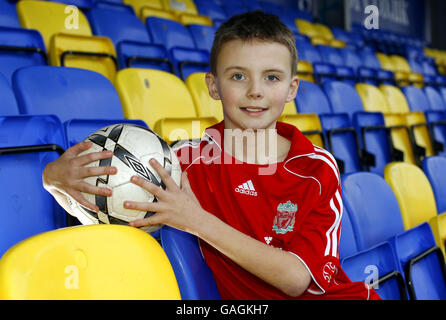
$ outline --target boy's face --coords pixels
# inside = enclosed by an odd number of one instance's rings
[[[217,59],[216,77],[210,73],[205,76],[211,97],[222,101],[224,114],[225,129],[262,129],[275,128],[276,121],[282,113],[285,103],[291,101],[295,98],[299,82],[297,76],[291,74],[291,55],[287,47],[279,43],[256,40],[245,42],[238,40],[233,40],[223,44]]]

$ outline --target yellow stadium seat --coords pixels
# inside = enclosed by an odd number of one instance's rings
[[[424,87],[424,78],[422,74],[418,73],[411,72],[410,74],[409,72],[408,80],[410,85],[414,85],[415,87],[422,88]]]
[[[319,118],[317,114],[297,114],[293,115],[282,115],[279,119],[279,121],[294,125],[296,127],[315,145],[324,148],[324,142],[321,123]]]
[[[96,71],[113,80],[117,67],[116,56],[113,44],[108,38],[92,36],[90,25],[84,14],[79,10],[72,6],[70,7],[64,4],[53,2],[28,0],[17,3],[17,13],[22,27],[33,29],[40,31],[44,39],[49,56],[50,63],[57,66],[61,66],[61,56],[67,54],[66,59],[66,66],[77,67]]]
[[[302,19],[295,19],[295,22],[298,28],[300,34],[306,35],[307,36],[311,38],[316,37],[314,36],[319,36],[319,33],[317,29],[315,28],[314,27],[312,23],[306,20]]]
[[[195,15],[199,15],[196,7],[193,1],[191,0],[161,0],[164,9],[171,11],[178,15],[182,13],[187,13]]]
[[[445,255],[446,225],[446,213],[438,214],[435,200],[431,185],[423,172],[419,167],[407,163],[395,162],[387,165],[384,173],[385,179],[389,184],[393,190],[397,199],[401,211],[403,223],[406,230],[410,229],[424,222],[429,222],[437,244]]]
[[[391,112],[386,98],[380,90],[375,86],[368,84],[363,83],[359,83],[354,86],[359,95],[362,101],[365,111],[374,112],[381,112],[385,114]]]
[[[409,73],[404,71],[394,71],[394,75],[396,83],[399,87],[410,85],[409,77]]]
[[[297,66],[297,74],[300,80],[303,80],[315,83],[314,75],[314,71],[313,67],[311,63],[307,61],[299,60]]]
[[[222,104],[220,100],[216,100],[210,97],[208,89],[205,82],[205,77],[206,73],[197,73],[192,74],[188,76],[185,82],[193,99],[196,110],[197,115],[200,117],[214,117],[219,121],[223,121],[223,109]]]
[[[398,87],[390,85],[384,85],[384,84],[379,86],[380,91],[382,92],[387,99],[391,114],[392,113],[406,113],[410,112],[410,109],[406,99],[404,95],[400,89]]]
[[[203,135],[206,128],[210,127],[219,122],[215,117],[192,117],[194,118],[175,119],[171,119],[167,118],[161,119],[155,123],[153,130],[159,134],[170,146],[177,141],[182,140],[200,139]]]
[[[158,9],[164,9],[163,5],[161,0],[123,0],[123,3],[129,5],[133,8],[135,13],[138,17],[142,18],[141,12],[141,8],[146,7]]]
[[[311,39],[311,43],[313,46],[322,45],[328,45],[330,44],[330,40],[328,40],[321,36],[317,35],[318,36],[313,36]]]
[[[403,152],[404,156],[404,162],[407,162],[411,164],[417,164],[418,159],[413,146],[411,137],[409,129],[406,120],[405,114],[385,114],[385,121],[386,127],[392,127],[391,134],[392,142],[395,148]]]
[[[401,71],[409,73],[412,72],[412,71],[408,62],[404,57],[396,55],[392,55],[388,57],[392,62],[394,66],[396,71]]]
[[[212,19],[206,16],[201,15],[197,15],[186,13],[180,13],[178,17],[178,21],[182,24],[187,26],[188,25],[194,24],[212,26],[213,24]]]
[[[41,34],[44,40],[47,50],[49,50],[51,37],[57,33],[63,33],[79,35],[91,36],[92,32],[88,21],[84,14],[79,10],[74,8],[65,12],[67,5],[60,3],[50,2],[44,1],[29,0],[25,1],[21,1],[17,3],[17,13],[21,26],[28,29],[37,29]]]
[[[149,17],[157,17],[171,20],[178,21],[178,19],[176,15],[172,12],[164,9],[156,8],[145,6],[146,7],[141,7],[139,16],[141,20],[145,23],[146,19]]]
[[[423,112],[412,112],[405,114],[406,122],[410,129],[413,135],[415,144],[425,149],[425,156],[427,157],[435,155],[433,143],[430,135],[425,116]]]
[[[297,110],[296,105],[294,100],[291,101],[285,104],[284,109],[282,113],[282,115],[295,115],[297,114]]]
[[[391,61],[390,57],[383,53],[382,53],[379,52],[375,54],[379,61],[381,65],[381,68],[387,70],[391,71],[395,71],[395,67],[392,60]]]
[[[336,39],[332,39],[332,41],[331,39],[328,45],[334,48],[346,48],[346,43],[344,41]]]
[[[79,300],[154,299],[159,300],[163,299],[174,300],[181,299],[180,293],[173,269],[164,251],[155,239],[142,230],[128,226],[112,225],[90,225],[59,229],[39,234],[24,240],[11,248],[5,253],[0,261],[0,299],[11,300]]]
[[[164,126],[168,126],[171,121],[182,126],[177,128],[183,132],[192,133],[196,133],[198,130],[192,130],[192,120],[198,120],[202,119],[196,113],[193,100],[184,82],[179,78],[172,74],[163,71],[148,69],[127,68],[119,71],[116,76],[115,83],[116,88],[120,97],[123,108],[124,116],[129,119],[142,119],[155,131]],[[170,132],[164,129],[158,133],[165,141],[170,141]],[[193,136],[189,139],[201,138],[201,136]],[[213,117],[213,124],[219,121]],[[212,122],[209,118],[202,120]]]
[[[116,52],[113,43],[110,38],[95,36],[96,37],[78,35],[56,34],[51,38],[50,51],[50,63],[54,66],[60,66],[73,67],[91,70],[100,73],[113,82],[114,80],[117,68]],[[73,48],[77,49],[73,52]]]
[[[313,27],[316,31],[318,35],[329,41],[333,40],[334,38],[333,34],[328,26],[319,23],[315,23],[314,22]]]

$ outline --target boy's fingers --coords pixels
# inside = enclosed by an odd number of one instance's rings
[[[82,167],[80,170],[80,178],[84,178],[88,177],[106,175],[113,175],[117,173],[117,169],[116,167],[108,166],[101,166],[97,167]]]
[[[98,152],[94,152],[78,157],[73,160],[75,160],[77,165],[82,166],[86,165],[92,162],[109,158],[113,156],[113,152],[109,150],[103,150],[105,151]]]
[[[92,142],[90,141],[84,142],[86,141],[82,141],[73,146],[68,149],[67,148],[66,154],[67,154],[73,157],[77,156],[80,153],[84,151],[89,149],[92,145]]]
[[[80,192],[88,193],[91,194],[96,195],[105,196],[107,197],[112,195],[112,189],[105,187],[100,187],[94,186],[86,182],[83,182],[79,184],[78,188]]]
[[[151,216],[152,217],[141,219],[135,220],[130,222],[129,225],[135,227],[141,227],[153,225],[163,224],[162,219],[159,214],[155,214]]]
[[[153,202],[146,202],[128,201],[124,201],[124,205],[123,203],[124,208],[128,209],[144,211],[151,212],[159,212],[163,209],[163,205],[161,203]]]
[[[166,197],[166,192],[161,188],[157,186],[151,182],[145,179],[138,176],[132,176],[130,180],[133,183],[141,187],[149,192],[159,199],[165,199]]]
[[[172,178],[171,176],[164,168],[156,159],[153,158],[149,160],[149,164],[155,169],[160,176],[163,182],[167,189],[173,189],[178,188],[177,184],[175,182]]]

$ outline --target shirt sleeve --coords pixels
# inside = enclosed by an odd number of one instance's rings
[[[312,281],[308,290],[311,294],[323,294],[333,285],[337,285],[336,280],[336,276],[340,269],[338,250],[340,231],[340,227],[343,210],[341,190],[340,184],[337,179],[331,179],[324,197],[323,195],[315,206],[306,216],[300,227],[290,240],[286,248],[291,253],[295,255],[305,266],[311,275]]]

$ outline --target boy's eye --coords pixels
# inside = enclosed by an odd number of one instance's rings
[[[239,73],[235,74],[232,76],[233,81],[234,80],[243,80],[245,79],[243,75]]]
[[[273,75],[268,75],[267,77],[266,75],[266,80],[271,81],[278,81],[279,79],[277,76]]]

